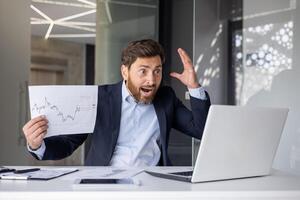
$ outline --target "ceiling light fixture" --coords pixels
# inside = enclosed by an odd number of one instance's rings
[[[90,22],[81,22],[73,21],[69,21],[67,22],[58,22],[55,24],[67,24],[72,25],[87,26],[96,26],[96,23]]]
[[[105,6],[106,12],[109,23],[112,23],[112,17],[110,11],[109,5],[107,1],[105,4]]]
[[[95,26],[96,24],[97,23],[79,22],[71,22],[67,21],[69,20],[85,16],[96,12],[96,9],[91,10],[73,15],[67,17],[56,19],[58,20],[53,20],[39,9],[32,5],[30,7],[36,12],[44,18],[45,19],[32,18],[31,20],[31,24],[49,24],[49,26],[45,36],[45,39],[47,39],[51,36],[51,32],[55,24],[56,25],[72,28],[87,31],[91,32],[95,32],[97,31],[93,28],[85,27],[82,26]],[[86,37],[87,34],[81,34],[84,35]],[[77,37],[80,34],[76,34]],[[55,34],[58,35],[62,35],[60,34]]]
[[[74,38],[89,37],[94,37],[97,35],[95,34],[52,34],[51,33],[50,38]]]
[[[32,0],[32,2],[36,3],[40,3],[49,4],[63,6],[75,7],[88,8],[95,8],[95,6],[90,4],[84,3],[86,4],[81,4],[71,3],[58,1],[44,0]]]
[[[53,20],[37,8],[35,6],[31,5],[30,7],[36,12],[40,15],[47,20],[51,22]]]
[[[130,6],[144,7],[147,8],[158,8],[156,7],[158,6],[154,5],[139,3],[133,3],[129,2],[117,1],[113,0],[115,1],[105,0],[100,0],[98,1],[104,3],[108,2],[106,3],[116,4]]]
[[[76,0],[79,2],[84,3],[91,6],[96,7],[96,3],[91,2],[86,0]]]
[[[50,0],[32,0],[33,3],[47,4],[59,6],[64,6],[85,8],[92,9],[87,11],[73,15],[53,20],[47,15],[33,5],[29,6],[43,18],[37,18],[31,17],[31,25],[49,25],[44,39],[52,38],[65,37],[95,37],[95,31],[96,23],[92,22],[70,21],[70,20],[86,16],[91,14],[96,13],[97,4],[89,0],[77,0],[77,4],[74,0],[73,3],[64,1]],[[157,8],[157,6],[155,5],[141,3],[125,2],[116,0],[112,1],[108,0],[98,0],[96,1],[104,3],[106,15],[107,15],[107,22],[98,22],[98,24],[102,24],[113,23],[112,16],[110,10],[110,4],[114,4],[130,6],[135,6],[149,8]],[[86,34],[53,34],[52,31],[55,25],[60,26],[91,32]]]
[[[48,39],[54,25],[54,23],[50,23],[49,27],[45,36],[45,39]]]
[[[40,15],[46,19],[47,21],[48,19],[49,24],[50,24],[48,28],[47,32],[45,36],[45,39],[48,39],[52,29],[54,25],[54,24],[53,20],[44,13],[34,6],[32,4],[30,7]]]
[[[60,25],[60,24],[65,25],[65,24],[70,25],[88,26],[92,26],[95,27],[96,25],[96,23],[91,22],[87,22],[71,21],[65,21],[61,22],[55,22],[55,24]],[[52,23],[48,21],[43,19],[35,18],[32,17],[31,20],[31,24],[49,24]]]
[[[77,18],[85,16],[96,12],[96,9],[92,9],[94,10],[91,10],[77,14],[62,18],[55,20],[56,24],[58,22],[68,21],[68,20]]]

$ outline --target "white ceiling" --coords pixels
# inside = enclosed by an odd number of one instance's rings
[[[76,42],[93,44],[95,43],[96,27],[96,0],[32,0],[31,9],[31,27],[32,35],[42,36],[46,39],[55,38]],[[147,9],[157,8],[157,0],[97,0],[103,3],[106,17],[99,22],[101,24],[109,24],[116,23],[122,20],[139,17],[142,15],[147,15]],[[130,7],[138,7],[146,10],[139,10],[138,15],[133,15],[133,12],[130,12]]]

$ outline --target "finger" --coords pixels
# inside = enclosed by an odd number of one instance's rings
[[[46,117],[43,115],[36,117],[32,119],[24,125],[23,130],[26,129],[24,130],[28,129],[36,123],[42,120],[46,120],[47,121]]]
[[[180,55],[183,59],[185,62],[186,63],[192,63],[190,58],[188,54],[187,55],[186,51],[181,48],[179,48],[178,51]]]
[[[47,125],[48,123],[48,121],[42,120],[39,121],[29,128],[30,129],[25,130],[25,135],[30,135],[36,131],[38,129],[43,126]]]
[[[38,144],[39,147],[42,142],[44,138],[47,133],[48,132],[44,132],[41,134],[32,141],[36,144]]]
[[[182,62],[185,68],[187,67],[189,68],[193,66],[192,63],[192,62],[189,56],[188,55],[183,49],[179,48],[178,51],[179,54]]]
[[[45,125],[38,128],[38,129],[33,132],[31,133],[33,134],[28,135],[28,140],[33,141],[34,139],[38,137],[43,133],[47,131],[48,127],[48,125]]]
[[[178,79],[181,80],[181,74],[174,72],[172,72],[171,71],[170,76]]]
[[[47,131],[44,132],[40,134],[40,135],[35,138],[31,138],[33,139],[27,141],[27,142],[32,149],[36,149],[40,146],[42,141],[43,141],[44,138],[47,133]]]
[[[41,121],[37,123],[29,129],[24,131],[24,133],[25,137],[29,139],[33,137],[37,134],[42,131],[46,128],[47,129],[48,127],[47,122],[45,122]]]
[[[33,149],[37,150],[39,147],[40,149],[40,147],[45,136],[47,132],[46,132],[42,134],[38,137],[32,141],[30,142],[32,143],[28,143],[29,147],[32,149]]]
[[[44,119],[44,116],[40,116],[36,117],[27,122],[24,126],[23,129],[28,129],[32,126],[39,121]]]

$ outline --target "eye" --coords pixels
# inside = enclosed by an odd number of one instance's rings
[[[138,74],[141,75],[145,75],[146,74],[146,70],[144,69],[140,69],[139,71],[138,69]]]
[[[161,69],[157,69],[155,70],[154,71],[155,76],[156,75],[160,75],[161,73]]]

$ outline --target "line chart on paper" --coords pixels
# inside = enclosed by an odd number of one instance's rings
[[[41,115],[45,115],[48,121],[48,128],[46,137],[55,135],[70,134],[89,133],[93,132],[96,120],[97,102],[98,91],[97,86],[29,86],[30,110],[31,114],[31,118],[33,118]]]

